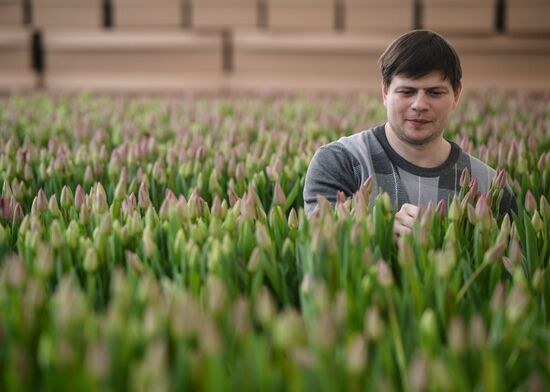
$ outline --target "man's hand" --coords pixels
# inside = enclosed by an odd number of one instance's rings
[[[396,213],[393,227],[394,237],[397,238],[406,233],[410,233],[412,230],[413,224],[418,214],[419,209],[420,208],[412,204],[406,203],[402,205],[400,210]]]

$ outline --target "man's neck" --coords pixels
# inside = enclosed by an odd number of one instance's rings
[[[442,165],[447,159],[451,151],[451,146],[449,142],[442,137],[440,137],[426,144],[420,145],[413,145],[402,140],[391,130],[389,123],[386,123],[385,128],[386,137],[391,147],[404,159],[417,166],[425,168],[433,168]]]

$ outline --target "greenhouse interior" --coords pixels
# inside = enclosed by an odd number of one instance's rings
[[[0,391],[517,391],[542,392],[550,389],[550,0],[0,0]]]

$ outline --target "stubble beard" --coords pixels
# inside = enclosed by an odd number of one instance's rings
[[[427,137],[423,139],[413,139],[408,137],[399,127],[395,127],[393,123],[389,121],[390,126],[392,130],[399,140],[407,144],[415,146],[424,146],[428,144],[441,137],[443,130],[433,133]]]

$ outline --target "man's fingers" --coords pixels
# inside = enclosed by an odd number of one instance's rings
[[[398,237],[406,233],[411,233],[414,222],[418,214],[419,208],[414,205],[406,203],[401,208],[395,215],[393,231],[395,236]]]
[[[419,209],[419,207],[412,204],[407,203],[403,204],[403,205],[398,213],[402,213],[414,218],[418,215]]]

